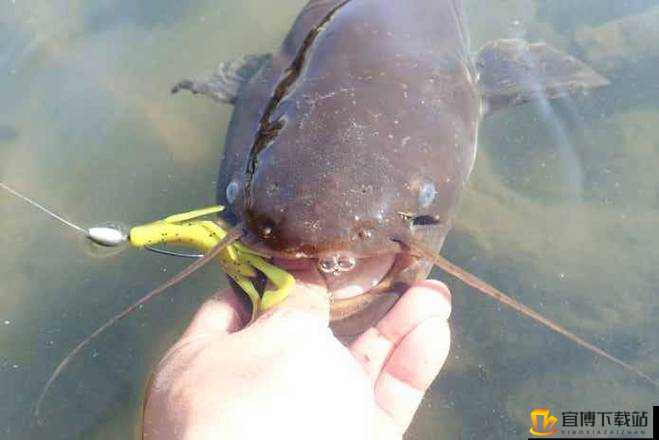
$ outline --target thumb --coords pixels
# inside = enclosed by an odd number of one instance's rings
[[[237,295],[233,289],[229,288],[222,291],[218,292],[205,302],[195,315],[192,321],[182,336],[182,340],[188,338],[200,335],[219,334],[228,334],[240,330],[249,320],[249,311],[245,306],[244,301]]]
[[[327,287],[324,280],[316,270],[310,271],[290,271],[296,280],[295,286],[283,302],[266,311],[256,319],[255,323],[262,323],[277,318],[309,317],[320,322],[325,326],[329,325],[330,309],[330,301]]]

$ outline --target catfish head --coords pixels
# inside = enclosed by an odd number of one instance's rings
[[[460,21],[439,2],[350,2],[332,9],[311,24],[304,12],[298,20],[279,54],[268,59],[238,95],[220,175],[219,202],[230,207],[228,220],[245,222],[248,233],[242,240],[249,246],[275,257],[283,267],[307,265],[322,273],[335,300],[361,295],[388,279],[387,285],[412,282],[427,275],[430,265],[409,254],[401,245],[413,238],[439,250],[449,230],[459,196],[473,166],[481,102]],[[425,19],[420,9],[432,13]],[[436,26],[438,17],[446,26]],[[382,13],[373,15],[373,6]]]

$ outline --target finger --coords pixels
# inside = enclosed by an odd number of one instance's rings
[[[378,378],[386,361],[393,351],[410,332],[426,320],[435,317],[446,322],[450,314],[450,293],[447,287],[441,282],[430,280],[426,280],[417,283],[405,293],[397,303],[380,322],[363,333],[351,346],[351,350],[356,359],[361,363],[374,384]]]
[[[229,288],[217,293],[204,303],[195,315],[192,321],[181,337],[168,351],[158,364],[155,374],[151,378],[147,396],[154,390],[166,389],[170,380],[180,373],[181,366],[188,365],[191,359],[211,341],[223,336],[240,330],[249,320],[248,311],[234,291]]]
[[[435,316],[427,319],[422,322],[407,335],[403,339],[392,352],[376,382],[374,390],[376,403],[381,411],[380,416],[389,421],[390,430],[396,433],[403,432],[408,428],[421,402],[426,391],[443,366],[448,354],[450,345],[450,331],[448,323],[443,317]]]
[[[323,279],[316,270],[307,270],[305,271],[289,271],[296,279],[295,286],[283,302],[270,309],[257,318],[256,324],[262,323],[274,319],[297,317],[311,318],[325,325],[329,325],[329,316],[330,302],[327,288]]]
[[[232,333],[241,329],[249,320],[249,313],[241,300],[232,289],[227,289],[218,292],[202,305],[195,315],[191,323],[183,334],[182,339],[186,339],[198,335],[211,335]]]

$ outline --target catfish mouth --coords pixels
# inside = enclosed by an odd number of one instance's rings
[[[302,272],[316,272],[320,274],[326,285],[329,294],[333,301],[348,300],[367,293],[381,284],[394,267],[399,254],[384,254],[382,255],[359,258],[355,259],[354,267],[347,271],[340,271],[324,272],[320,267],[322,259],[316,258],[290,258],[274,257],[273,264],[294,274]]]
[[[305,273],[317,273],[324,281],[333,302],[352,299],[368,293],[378,287],[395,272],[400,269],[403,253],[392,251],[384,254],[360,256],[348,251],[325,252],[321,255],[311,255],[300,252],[288,252],[276,251],[270,248],[260,238],[248,233],[240,241],[255,251],[272,258],[273,264],[295,275]],[[350,256],[351,263],[350,267],[337,266],[336,270],[323,270],[323,260],[332,255]]]

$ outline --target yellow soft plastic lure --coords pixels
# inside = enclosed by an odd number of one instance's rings
[[[267,262],[266,257],[237,242],[226,247],[218,256],[219,264],[223,269],[243,290],[249,298],[252,304],[252,320],[260,312],[264,311],[278,304],[286,298],[295,284],[295,280],[292,275],[282,269]],[[142,247],[163,244],[172,244],[188,246],[205,253],[210,252],[228,233],[213,221],[200,218],[221,212],[225,207],[219,205],[174,215],[148,224],[133,227],[129,234],[131,244],[136,247]],[[272,290],[266,289],[261,298],[251,279],[257,275],[257,271],[263,273],[270,282],[276,287]]]

